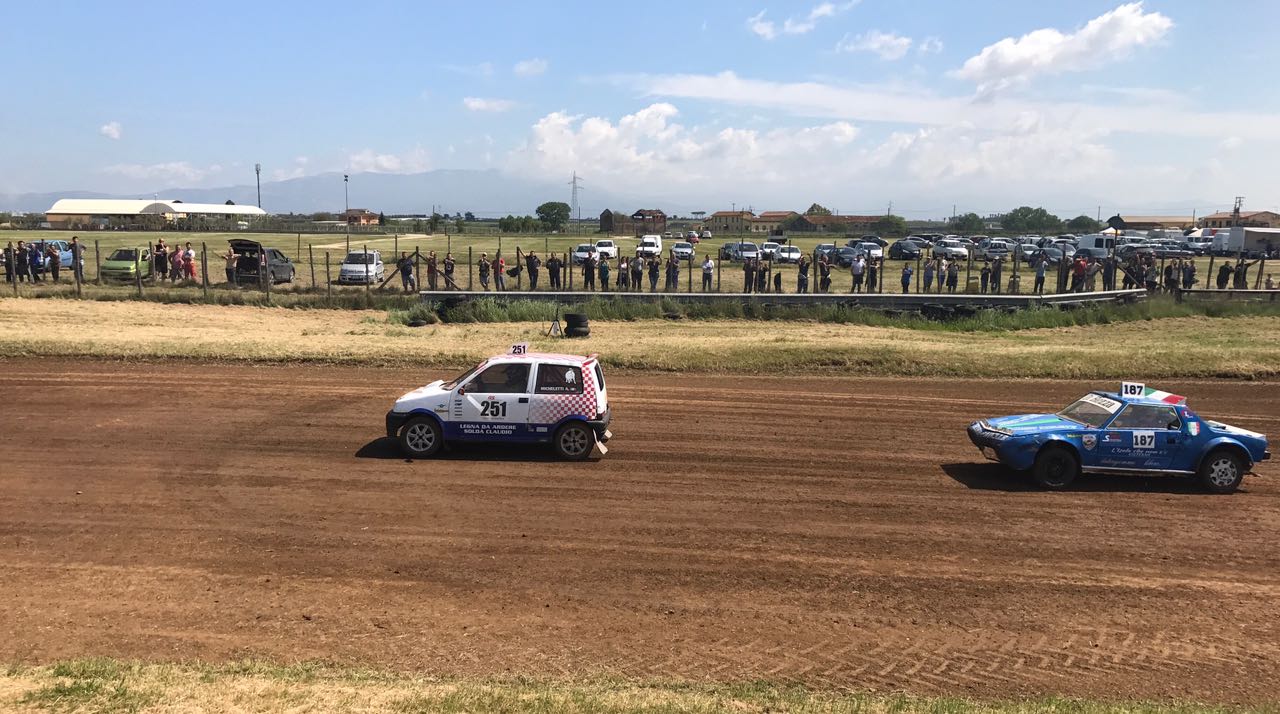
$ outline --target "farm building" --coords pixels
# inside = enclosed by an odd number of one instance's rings
[[[1268,211],[1240,211],[1239,216],[1239,225],[1246,227],[1269,228],[1280,228],[1280,214]],[[1207,228],[1225,228],[1233,226],[1233,212],[1218,212],[1206,216],[1200,219],[1200,227]]]
[[[1125,228],[1133,230],[1146,231],[1161,229],[1170,230],[1183,230],[1195,227],[1195,220],[1193,216],[1155,216],[1121,215],[1121,219],[1125,222]]]
[[[781,224],[788,219],[799,214],[794,211],[765,211],[757,216],[748,219],[750,232],[772,235],[776,235],[782,232]]]
[[[162,228],[171,224],[198,222],[232,222],[238,219],[266,216],[265,211],[253,205],[185,203],[180,200],[86,199],[59,199],[46,213],[46,220],[53,229],[117,228]]]
[[[792,230],[803,232],[832,233],[843,233],[866,232],[871,231],[876,223],[884,217],[878,215],[868,216],[846,215],[803,215],[788,227]]]
[[[607,209],[600,214],[600,232],[610,235],[629,236],[646,234],[661,233],[666,230],[667,218],[663,211],[655,209],[641,209],[631,214]]]

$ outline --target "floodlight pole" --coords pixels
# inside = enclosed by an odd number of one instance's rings
[[[346,228],[346,247],[348,254],[350,251],[350,226],[349,203],[349,192],[348,188],[349,182],[349,175],[344,173],[344,220]]]
[[[261,207],[261,189],[260,185],[261,163],[255,163],[255,169],[257,193],[257,204],[260,209]]]

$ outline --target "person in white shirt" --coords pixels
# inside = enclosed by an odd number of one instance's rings
[[[714,272],[715,264],[708,254],[702,264],[702,292],[711,292],[712,278]]]

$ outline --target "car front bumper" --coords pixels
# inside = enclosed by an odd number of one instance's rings
[[[392,410],[387,412],[386,417],[386,434],[388,438],[396,438],[400,430],[408,420],[414,416],[412,413],[399,413]]]
[[[967,432],[971,441],[980,451],[985,458],[992,461],[1007,463],[1001,457],[1000,449],[1008,441],[1008,437],[996,432],[989,431],[981,422],[974,422],[968,427]]]

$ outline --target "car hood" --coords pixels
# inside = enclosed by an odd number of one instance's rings
[[[1084,428],[1079,423],[1063,418],[1055,414],[1028,414],[999,417],[986,420],[990,426],[1010,432],[1017,435],[1034,434],[1065,429],[1077,429]]]
[[[135,266],[135,261],[131,260],[108,260],[102,262],[102,268],[107,269],[133,269]],[[142,265],[146,265],[149,261],[148,259],[143,259],[137,262]]]
[[[1265,435],[1211,420],[1205,420],[1205,424],[1214,431],[1230,434],[1234,436],[1255,439],[1265,443],[1267,440]]]
[[[436,381],[406,393],[397,399],[395,403],[394,412],[407,412],[417,409],[424,409],[433,410],[438,407],[447,409],[447,402],[444,398],[448,396],[450,390],[443,389],[443,380]]]

